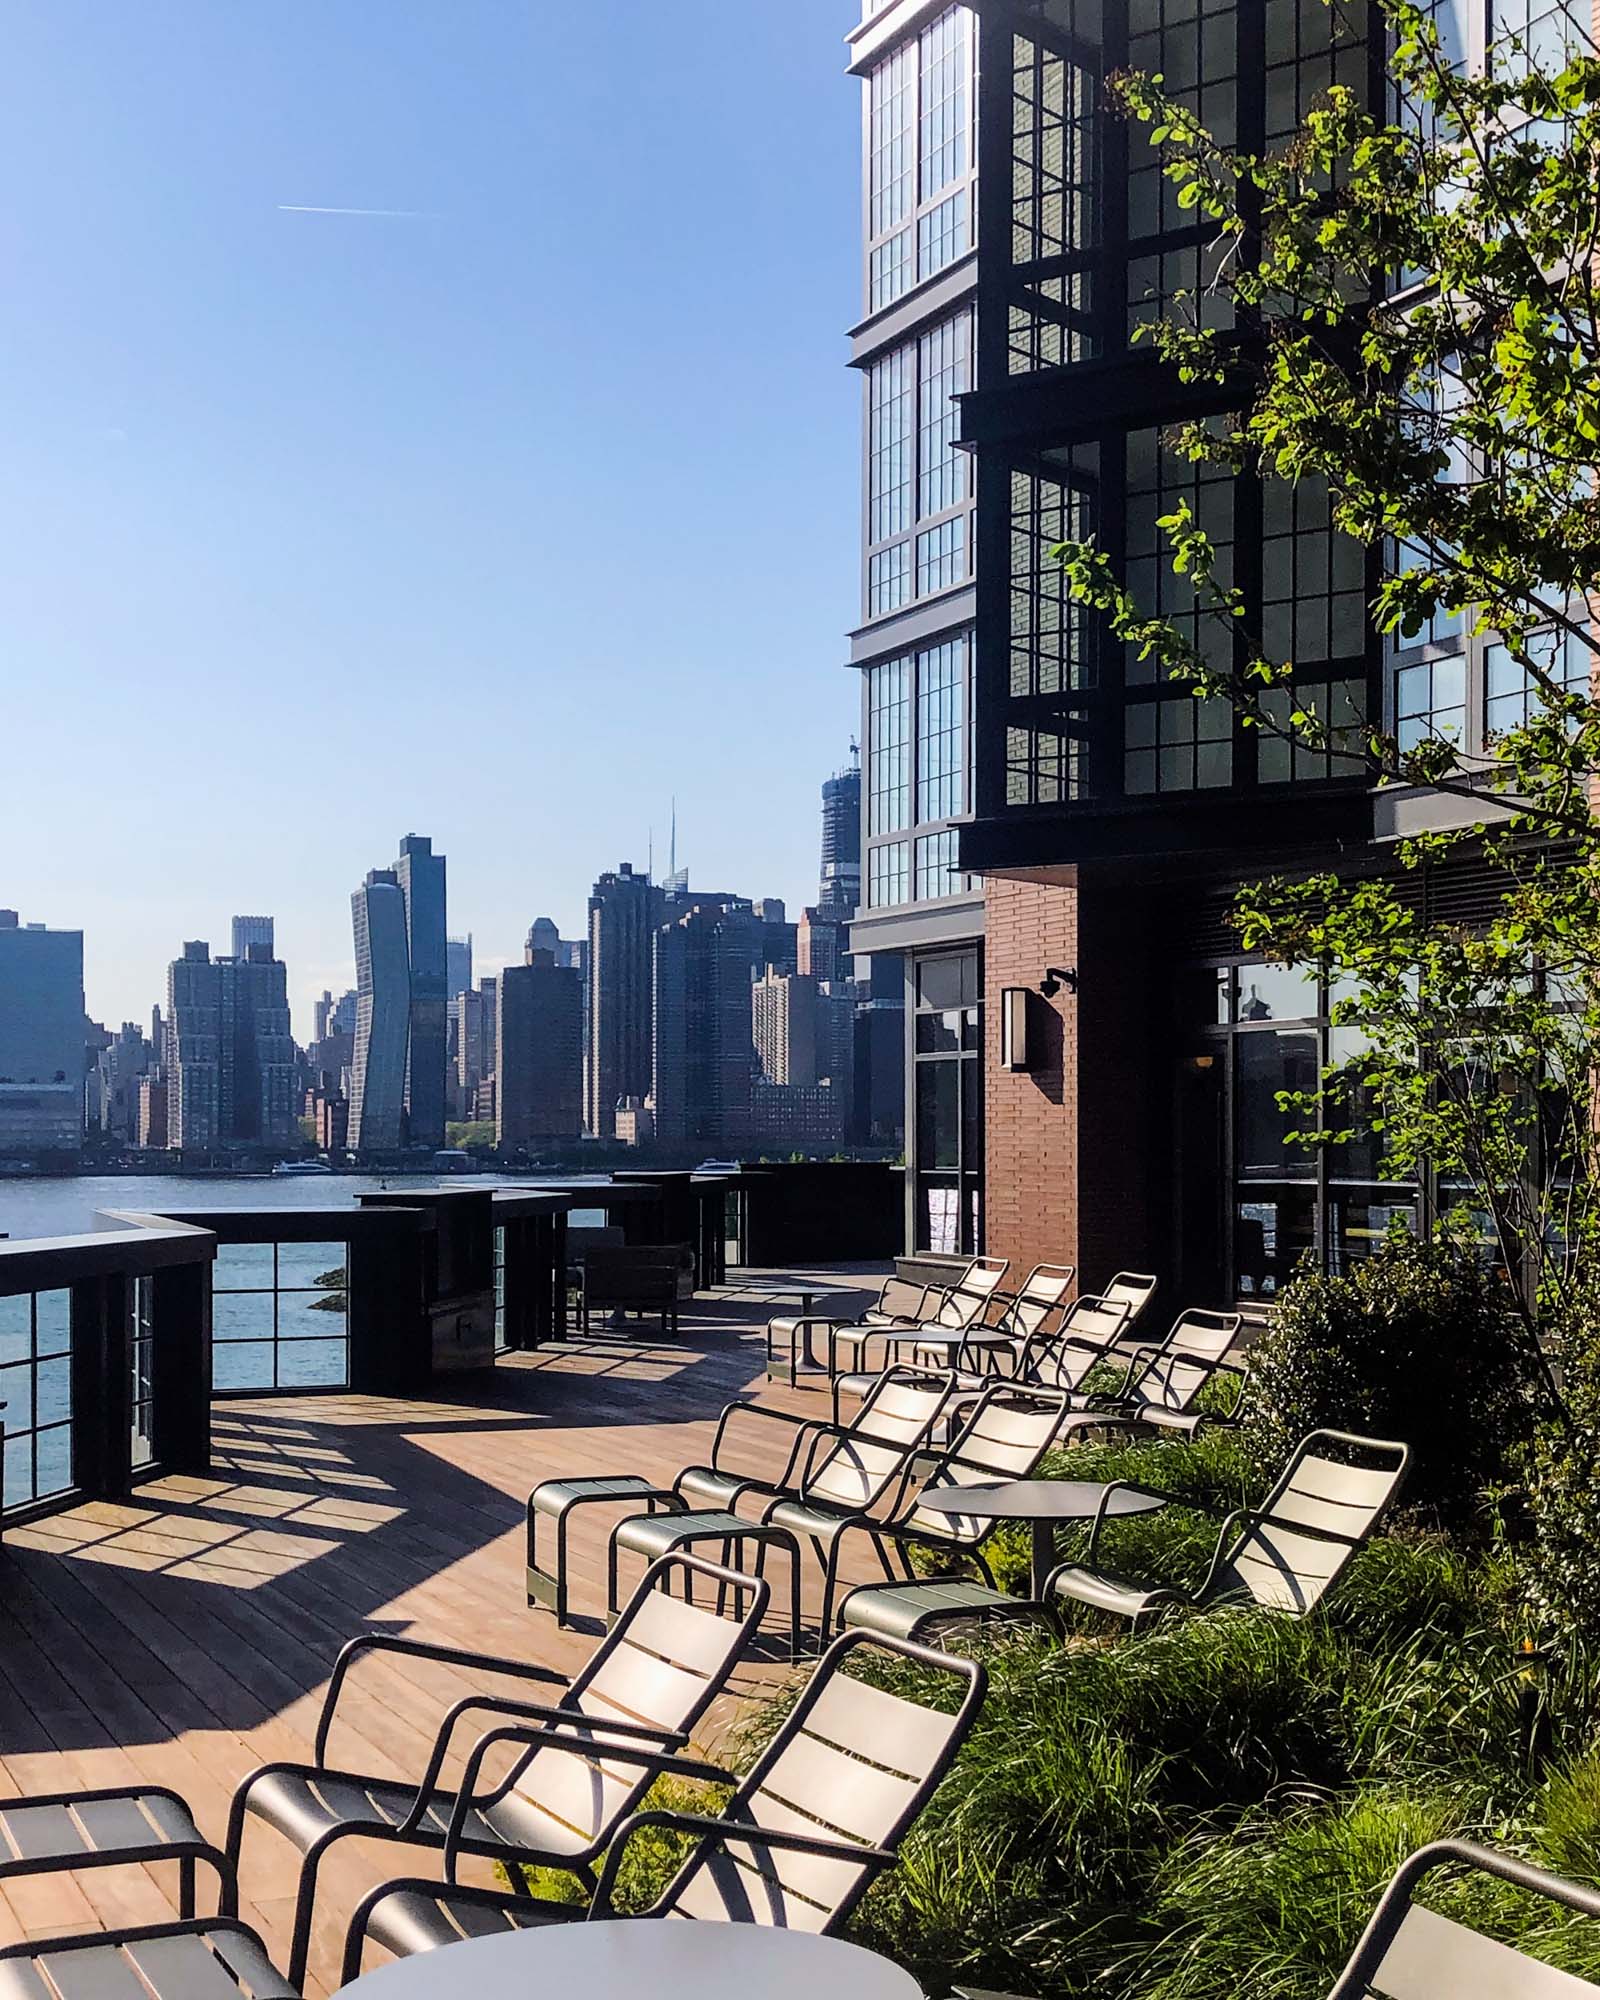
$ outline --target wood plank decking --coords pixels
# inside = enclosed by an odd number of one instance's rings
[[[877,1274],[841,1267],[802,1274],[736,1273],[728,1287],[686,1309],[679,1343],[610,1333],[504,1360],[491,1381],[420,1403],[351,1396],[269,1397],[218,1404],[212,1475],[160,1479],[125,1505],[91,1503],[8,1534],[0,1558],[0,1797],[129,1783],[170,1785],[190,1801],[204,1833],[221,1843],[236,1782],[268,1759],[307,1760],[328,1674],[339,1645],[362,1631],[416,1636],[539,1662],[567,1676],[589,1655],[603,1624],[605,1512],[592,1509],[574,1532],[574,1631],[524,1606],[524,1500],[533,1483],[561,1472],[633,1471],[667,1484],[679,1467],[706,1454],[720,1408],[742,1397],[827,1415],[826,1394],[764,1383],[764,1322],[800,1284],[856,1304]],[[446,1669],[363,1665],[347,1685],[329,1755],[347,1768],[400,1775],[418,1770],[440,1712],[467,1684]],[[166,1866],[11,1880],[0,1894],[0,1940],[158,1920],[175,1913],[176,1869]],[[432,1874],[438,1859],[392,1845],[351,1842],[325,1867],[310,1990],[334,1985],[346,1918],[364,1888],[418,1860]],[[243,1848],[242,1915],[260,1929],[276,1961],[286,1960],[295,1866],[292,1850],[256,1824]],[[745,1692],[786,1672],[774,1621],[773,1663],[753,1662],[738,1683]],[[724,1708],[700,1737],[710,1750],[730,1717]],[[202,1909],[214,1907],[202,1872]]]

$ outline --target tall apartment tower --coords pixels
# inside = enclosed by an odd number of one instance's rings
[[[404,1144],[406,1073],[411,1000],[405,900],[395,870],[373,870],[351,898],[357,976],[354,1049],[348,1129],[349,1146],[354,1152],[384,1153],[398,1151]]]
[[[185,942],[181,957],[169,965],[166,1020],[168,1101],[167,1144],[174,1151],[205,1151],[236,1146],[285,1144],[295,1132],[294,1059],[284,966],[263,943],[251,946],[248,958],[212,957],[205,941]]]
[[[394,872],[404,900],[410,979],[409,1039],[405,1081],[406,1138],[410,1145],[442,1146],[445,1137],[448,982],[445,856],[433,854],[431,838],[409,834],[402,839]]]
[[[496,1028],[496,1145],[504,1148],[577,1138],[582,1126],[582,981],[577,969],[558,965],[552,951],[532,944],[531,933],[523,964],[504,968],[499,976]]]
[[[786,976],[769,967],[751,989],[754,1045],[763,1076],[771,1083],[811,1087],[827,1069],[827,1037],[820,1025],[817,982],[801,974]]]
[[[270,916],[234,915],[231,924],[232,957],[237,961],[247,961],[252,946],[264,946],[269,959],[275,955],[275,920]]]
[[[631,1096],[642,1100],[652,1088],[652,944],[663,896],[647,874],[637,873],[628,862],[598,878],[588,904],[588,1028],[583,1117],[587,1131],[600,1138],[614,1137],[617,1100]]]
[[[0,1153],[76,1153],[83,1143],[85,1058],[82,931],[51,930],[40,924],[20,924],[16,911],[0,909]]]

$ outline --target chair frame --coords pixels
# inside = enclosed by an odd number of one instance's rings
[[[972,1400],[957,1438],[934,1457],[924,1454],[908,1459],[892,1497],[885,1493],[885,1511],[881,1516],[863,1508],[844,1512],[804,1499],[798,1503],[832,1516],[834,1531],[825,1546],[801,1524],[788,1524],[797,1536],[807,1535],[823,1572],[823,1591],[818,1630],[825,1639],[834,1628],[841,1550],[851,1530],[866,1534],[889,1582],[914,1576],[904,1546],[912,1544],[957,1552],[971,1560],[992,1589],[995,1581],[980,1547],[1001,1524],[997,1519],[972,1541],[920,1527],[908,1532],[905,1523],[914,1515],[923,1491],[936,1484],[953,1465],[999,1481],[1028,1477],[1030,1472],[992,1463],[961,1447],[991,1402],[1012,1397],[1050,1405],[1062,1415],[1068,1408],[1067,1395],[999,1379]],[[1051,1440],[1044,1440],[1032,1462],[1034,1468],[1050,1447]],[[902,1571],[898,1576],[889,1557],[890,1545],[899,1556]],[[770,1504],[769,1514],[786,1503],[782,1498]]]
[[[1219,1588],[1220,1580],[1255,1528],[1276,1525],[1307,1539],[1332,1543],[1347,1549],[1346,1563],[1376,1531],[1408,1475],[1411,1447],[1402,1441],[1377,1439],[1321,1428],[1301,1438],[1263,1504],[1235,1509],[1223,1517],[1205,1579],[1192,1595],[1175,1586],[1160,1586],[1148,1593],[1130,1621],[1130,1629],[1137,1631],[1146,1619],[1171,1607],[1204,1610],[1218,1603],[1236,1601],[1235,1594]],[[1394,1484],[1359,1536],[1274,1516],[1272,1509],[1290,1488],[1296,1471],[1317,1446],[1332,1444],[1393,1456]],[[1178,1497],[1132,1481],[1108,1482],[1093,1520],[1083,1559],[1059,1564],[1046,1579],[1044,1605],[1052,1609],[1058,1580],[1069,1572],[1093,1569],[1111,1498],[1118,1492],[1143,1493],[1171,1504],[1183,1504]],[[1317,1596],[1319,1604],[1346,1566],[1342,1563]],[[1114,1572],[1099,1571],[1109,1581],[1117,1581]]]
[[[649,1828],[697,1835],[696,1842],[654,1904],[638,1914],[642,1919],[668,1916],[677,1893],[716,1850],[732,1846],[800,1853],[861,1866],[861,1877],[830,1911],[821,1933],[832,1934],[846,1922],[878,1875],[897,1861],[900,1841],[944,1780],[967,1736],[987,1691],[987,1670],[979,1663],[916,1644],[857,1631],[843,1634],[828,1646],[780,1728],[743,1778],[718,1767],[680,1759],[662,1760],[661,1768],[733,1786],[733,1795],[721,1815],[650,1809],[635,1812],[618,1826],[588,1905],[581,1909],[552,1905],[550,1921],[607,1920],[617,1915],[611,1899],[630,1839]],[[879,1845],[768,1828],[740,1815],[808,1718],[844,1660],[861,1647],[897,1654],[966,1683],[946,1741]],[[440,1883],[406,1878],[377,1886],[356,1906],[347,1933],[340,1985],[358,1978],[371,1915],[388,1895],[408,1891],[437,1895]],[[503,1912],[528,1909],[527,1894],[457,1884],[451,1876],[447,1883],[452,1903]],[[518,1731],[494,1732],[512,1740]]]
[[[1448,1839],[1431,1843],[1409,1856],[1392,1877],[1354,1950],[1328,1996],[1328,2000],[1366,2000],[1411,1909],[1415,1889],[1426,1876],[1449,1864],[1463,1865],[1592,1918],[1600,1919],[1600,1891],[1563,1879],[1519,1859],[1467,1841]],[[1441,1989],[1439,2000],[1448,2000]]]
[[[115,1950],[125,1946],[193,1937],[235,1936],[255,1949],[267,1964],[277,1970],[258,1931],[235,1915],[230,1914],[209,1918],[187,1917],[172,1921],[110,1931],[77,1932],[43,1938],[31,1938],[0,1947],[0,1963],[35,1960],[42,1957],[84,1951]],[[162,1991],[158,2000],[184,2000],[180,1993]],[[240,1996],[244,2000],[244,1987],[240,1987]],[[287,1989],[293,1982],[282,1981]]]
[[[571,1681],[540,1666],[382,1634],[363,1634],[341,1649],[314,1736],[314,1763],[274,1762],[258,1768],[241,1782],[231,1802],[226,1845],[228,1861],[237,1870],[253,1789],[266,1777],[281,1775],[411,1787],[411,1783],[327,1766],[326,1752],[339,1694],[354,1663],[366,1653],[384,1652],[558,1685],[563,1696],[553,1703],[527,1702],[506,1696],[473,1693],[454,1702],[441,1719],[411,1807],[400,1823],[390,1826],[361,1819],[339,1820],[298,1851],[301,1858],[287,1977],[292,1986],[303,1987],[308,1960],[319,1871],[327,1852],[343,1838],[388,1840],[503,1858],[514,1849],[507,1840],[486,1841],[468,1836],[462,1792],[440,1793],[439,1781],[458,1723],[468,1715],[515,1716],[520,1723],[541,1725],[528,1753],[548,1747],[627,1764],[682,1749],[694,1724],[722,1691],[722,1681],[710,1681],[681,1728],[669,1730],[648,1723],[594,1717],[566,1702],[592,1682],[614,1652],[626,1641],[631,1617],[657,1587],[667,1590],[674,1572],[702,1574],[719,1589],[749,1599],[743,1615],[729,1622],[738,1637],[728,1661],[730,1670],[760,1626],[770,1599],[770,1585],[684,1552],[663,1557],[646,1570],[619,1619]],[[578,1854],[532,1856],[544,1864],[592,1881],[593,1865],[615,1834],[609,1825]],[[450,1824],[442,1837],[427,1826],[428,1817],[449,1798],[452,1803]],[[496,1797],[511,1791],[528,1758],[520,1759]],[[467,1769],[477,1770],[488,1736],[480,1739]],[[637,1739],[639,1755],[625,1747]]]
[[[1237,1425],[1239,1416],[1207,1417],[1193,1414],[1193,1405],[1204,1388],[1219,1373],[1237,1376],[1241,1406],[1249,1376],[1249,1362],[1230,1358],[1243,1332],[1243,1315],[1198,1308],[1184,1308],[1164,1340],[1123,1350],[1128,1356],[1127,1371],[1119,1388],[1083,1399],[1074,1413],[1078,1420],[1070,1430],[1170,1428],[1148,1413],[1161,1410],[1188,1422],[1193,1415],[1192,1429],[1207,1421],[1221,1428]],[[1189,1352],[1178,1343],[1186,1325],[1201,1315],[1218,1322],[1231,1321],[1229,1346],[1216,1358]],[[1178,1403],[1170,1404],[1144,1393],[1144,1386],[1177,1363],[1198,1372],[1198,1378]]]

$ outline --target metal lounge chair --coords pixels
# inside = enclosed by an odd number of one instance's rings
[[[875,1467],[892,1475],[901,1469],[906,1451],[923,1447],[943,1418],[953,1389],[949,1377],[923,1369],[899,1365],[876,1378],[850,1423],[836,1430],[811,1418],[750,1403],[729,1404],[721,1413],[708,1465],[685,1466],[674,1481],[672,1491],[687,1505],[732,1508],[743,1494],[755,1491],[769,1498],[803,1490],[807,1480],[822,1478],[845,1465],[864,1475]],[[789,1431],[788,1454],[781,1469],[765,1477],[729,1470],[723,1463],[724,1448],[747,1421]]]
[[[918,1331],[964,1332],[983,1326],[1002,1293],[1001,1288],[1009,1265],[1005,1259],[974,1259],[957,1283],[942,1293],[930,1292],[925,1303],[932,1308],[916,1320],[827,1322],[827,1373],[831,1379],[840,1373],[839,1354],[841,1346],[852,1349],[858,1364],[876,1341],[883,1343],[884,1359],[897,1358],[902,1350],[913,1349]]]
[[[1300,1617],[1320,1603],[1364,1542],[1375,1530],[1407,1474],[1411,1452],[1406,1444],[1320,1429],[1301,1441],[1261,1508],[1238,1510],[1224,1520],[1206,1578],[1193,1596],[1174,1586],[1144,1588],[1095,1565],[1109,1496],[1130,1486],[1127,1481],[1108,1484],[1081,1563],[1063,1563],[1048,1578],[1046,1601],[1066,1597],[1130,1621],[1135,1629],[1148,1618],[1170,1607],[1201,1609],[1225,1601],[1244,1601]]]
[[[1202,1388],[1220,1372],[1231,1373],[1244,1382],[1246,1370],[1230,1358],[1242,1335],[1243,1315],[1192,1308],[1182,1313],[1161,1345],[1133,1350],[1123,1384],[1105,1396],[1088,1396],[1063,1424],[1063,1437],[1093,1430],[1152,1428],[1190,1435],[1208,1418],[1195,1407]]]
[[[997,1382],[980,1393],[952,1443],[930,1461],[921,1457],[907,1465],[893,1493],[884,1493],[885,1511],[879,1515],[859,1506],[843,1507],[816,1493],[771,1503],[765,1517],[811,1544],[824,1576],[819,1630],[825,1635],[831,1630],[841,1558],[852,1534],[866,1534],[888,1578],[896,1577],[888,1548],[898,1548],[903,1574],[912,1575],[903,1547],[911,1542],[941,1550],[975,1565],[991,1588],[994,1582],[980,1547],[997,1525],[993,1520],[946,1516],[920,1506],[920,1495],[928,1487],[1028,1478],[1054,1440],[1067,1403],[1064,1394]]]
[[[1348,1962],[1330,1992],[1327,2000],[1577,2000],[1600,1993],[1600,1986],[1536,1959],[1414,1901],[1414,1892],[1426,1876],[1444,1867],[1466,1867],[1594,1919],[1600,1919],[1600,1895],[1594,1888],[1564,1880],[1512,1857],[1461,1840],[1436,1841],[1407,1858],[1393,1877]]]
[[[1106,1309],[1107,1317],[1101,1317],[1102,1301],[1085,1298],[1066,1305],[1074,1274],[1071,1266],[1037,1265],[1019,1292],[1008,1299],[994,1322],[970,1329],[970,1339],[953,1349],[947,1342],[921,1348],[907,1340],[919,1365],[944,1372],[960,1390],[981,1387],[996,1379],[1033,1380],[1034,1358],[1058,1342],[1101,1341],[1108,1348],[1126,1317],[1122,1308]],[[844,1396],[866,1396],[879,1376],[863,1370],[834,1376],[832,1394],[834,1422],[839,1422]]]
[[[0,1948],[0,2000],[136,2000],[213,2000],[236,1993],[239,2000],[301,2000],[298,1992],[275,1969],[257,1932],[236,1919],[220,1917],[184,1920],[114,1932],[79,1933],[50,1939],[33,1939]]]
[[[981,1665],[924,1649],[848,1634],[832,1643],[775,1736],[744,1778],[674,1759],[659,1762],[732,1784],[733,1796],[717,1815],[646,1809],[620,1825],[590,1905],[582,1909],[497,1890],[415,1880],[395,1882],[374,1890],[357,1909],[348,1934],[342,1976],[346,1983],[358,1975],[367,1938],[403,1955],[498,1931],[615,1915],[610,1898],[631,1837],[649,1828],[673,1829],[696,1837],[691,1852],[646,1917],[741,1922],[826,1933],[840,1928],[878,1874],[895,1863],[897,1844],[942,1781],[981,1706],[987,1681]],[[948,1714],[880,1689],[845,1671],[862,1650],[913,1659],[956,1696]],[[520,1732],[514,1727],[493,1733],[514,1744]]]
[[[317,1732],[314,1764],[268,1764],[243,1781],[232,1801],[226,1851],[236,1867],[248,1816],[258,1817],[294,1844],[302,1856],[288,1969],[290,1985],[304,1984],[319,1869],[329,1849],[344,1837],[388,1840],[503,1858],[511,1852],[593,1882],[595,1863],[652,1781],[650,1765],[626,1754],[666,1755],[678,1750],[720,1690],[762,1620],[770,1594],[765,1583],[678,1553],[651,1566],[611,1632],[554,1704],[532,1704],[488,1694],[471,1696],[453,1706],[441,1722],[424,1772],[412,1783],[328,1768],[325,1752],[336,1704],[350,1667],[364,1650],[390,1650],[453,1664],[504,1666],[417,1642],[363,1636],[346,1647],[334,1669]],[[456,1726],[467,1714],[520,1718],[524,1752],[486,1805],[467,1808],[438,1782]],[[698,1572],[744,1608],[731,1620],[672,1598],[668,1590]]]
[[[1110,1302],[1127,1305],[1129,1315],[1124,1334],[1124,1339],[1135,1337],[1144,1314],[1151,1303],[1158,1288],[1158,1278],[1153,1274],[1122,1270],[1117,1272],[1103,1288],[1100,1295]]]
[[[810,1361],[810,1341],[815,1330],[905,1327],[928,1323],[941,1311],[952,1292],[994,1294],[1002,1283],[1009,1268],[1009,1259],[973,1257],[952,1286],[932,1286],[892,1274],[883,1281],[877,1301],[851,1319],[823,1313],[782,1314],[768,1319],[766,1344],[769,1367],[784,1350],[788,1351],[791,1376],[802,1348]]]

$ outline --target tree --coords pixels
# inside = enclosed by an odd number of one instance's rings
[[[1214,413],[1176,428],[1168,445],[1194,462],[1327,491],[1332,526],[1381,557],[1371,612],[1384,635],[1415,635],[1437,616],[1495,635],[1521,679],[1521,711],[1480,749],[1429,725],[1401,732],[1360,714],[1340,714],[1265,643],[1255,608],[1231,582],[1187,501],[1160,520],[1173,570],[1194,588],[1201,636],[1145,612],[1092,541],[1057,548],[1075,599],[1101,613],[1116,637],[1201,699],[1225,698],[1253,730],[1368,770],[1380,784],[1432,786],[1469,803],[1468,825],[1401,845],[1403,869],[1470,850],[1493,874],[1494,908],[1473,928],[1425,921],[1398,880],[1272,880],[1241,895],[1234,917],[1246,945],[1284,963],[1328,968],[1347,1052],[1314,1093],[1290,1100],[1321,1144],[1372,1134],[1397,1178],[1426,1169],[1491,1241],[1513,1284],[1531,1367],[1543,1369],[1536,1334],[1600,1239],[1600,1177],[1594,1111],[1600,1096],[1600,831],[1589,806],[1600,741],[1591,601],[1600,589],[1600,328],[1595,284],[1600,231],[1600,59],[1576,22],[1553,52],[1507,37],[1472,76],[1410,0],[1377,0],[1372,29],[1391,33],[1396,122],[1377,120],[1349,88],[1330,87],[1288,146],[1258,157],[1220,146],[1156,76],[1111,78],[1113,104],[1157,146],[1180,205],[1213,223],[1210,298],[1182,294],[1144,337]]]

